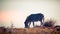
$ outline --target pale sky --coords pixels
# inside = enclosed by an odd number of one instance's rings
[[[56,19],[57,22],[56,25],[60,25],[60,20],[59,22],[60,18],[60,1],[58,0],[45,0],[47,1],[43,0],[34,0],[36,1],[32,0],[12,0],[14,1],[10,0],[8,1],[1,1],[1,7],[0,11],[1,9],[0,14],[0,26],[10,27],[11,23],[12,22],[14,26],[15,27],[20,28],[24,28],[24,21],[26,20],[27,16],[31,14],[40,13],[44,14],[45,18],[46,19],[47,19],[51,18]]]

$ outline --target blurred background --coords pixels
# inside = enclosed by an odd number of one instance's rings
[[[51,19],[56,20],[56,24],[54,25],[60,25],[60,0],[0,0],[1,5],[0,6],[0,26],[11,27],[11,25],[12,23],[14,27],[19,28],[24,28],[24,21],[26,20],[27,16],[29,16],[31,14],[40,13],[44,14],[45,18],[45,20]]]

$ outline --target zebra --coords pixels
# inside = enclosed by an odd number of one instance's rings
[[[42,13],[38,13],[36,14],[32,14],[27,17],[24,23],[25,24],[25,28],[29,28],[29,27],[31,23],[32,21],[33,23],[33,27],[34,25],[35,20],[36,21],[40,21],[42,26],[44,19],[44,15]]]

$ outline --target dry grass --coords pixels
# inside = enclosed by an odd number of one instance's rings
[[[0,31],[0,34],[60,34],[60,31],[56,31],[56,30],[52,28],[48,28],[44,27],[45,28],[40,27],[37,27],[33,28],[15,28],[11,29],[11,32],[10,33],[5,31],[6,32]]]
[[[43,27],[37,26],[35,28],[13,28],[11,29],[10,27],[8,30],[6,27],[5,29],[7,29],[7,30],[4,31],[4,27],[0,28],[0,34],[60,34],[60,31],[57,31],[56,28],[54,28],[54,24],[55,22],[49,20],[49,21],[46,22],[49,24],[48,27],[44,26]],[[51,26],[50,26],[51,25]],[[50,26],[50,27],[49,27]]]

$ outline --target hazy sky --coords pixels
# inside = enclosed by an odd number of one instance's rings
[[[27,16],[34,13],[41,13],[45,15],[45,19],[47,19],[51,18],[56,19],[57,22],[56,25],[60,25],[60,20],[59,22],[60,18],[60,1],[56,0],[34,0],[36,1],[32,0],[10,0],[8,1],[5,0],[1,1],[1,7],[0,11],[1,9],[0,14],[0,26],[4,26],[8,27],[9,25],[9,28],[12,22],[15,28],[16,27],[21,28],[22,27],[23,29],[24,25],[24,21],[25,21]]]

